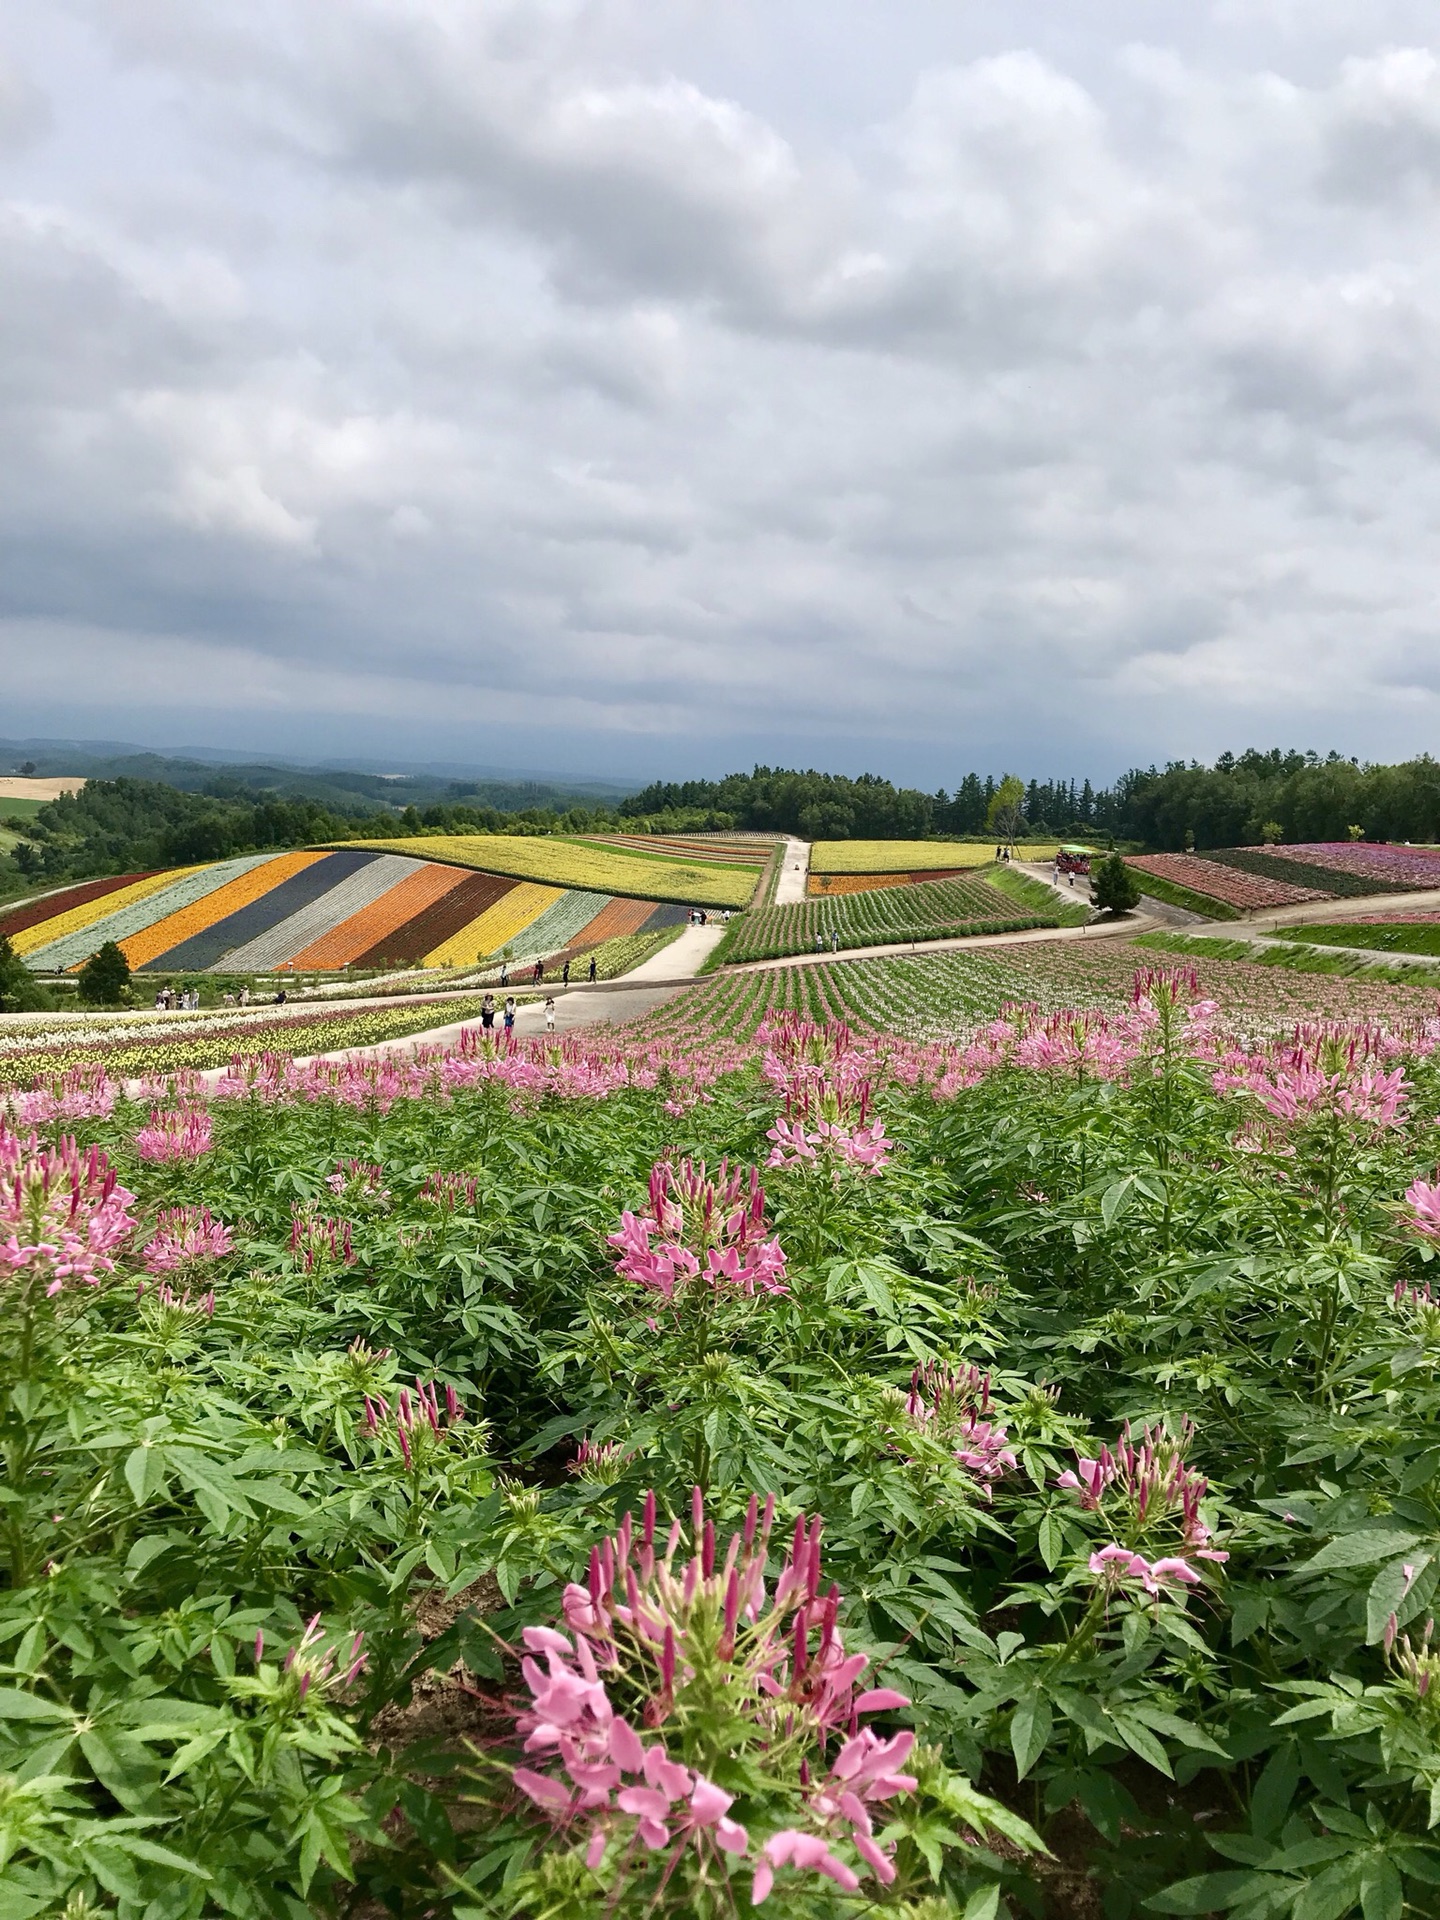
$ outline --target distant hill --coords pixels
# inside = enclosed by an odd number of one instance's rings
[[[309,766],[280,759],[254,761],[204,748],[177,754],[160,754],[129,743],[0,739],[0,774],[14,773],[31,764],[37,777],[76,775],[91,779],[131,779],[162,783],[184,791],[222,798],[306,799],[337,813],[366,818],[380,809],[424,808],[445,803],[464,803],[509,812],[618,802],[634,789],[613,783],[509,770],[470,770],[453,763],[392,772],[373,761],[358,768],[329,762]]]

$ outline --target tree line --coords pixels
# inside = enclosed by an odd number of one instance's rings
[[[336,840],[418,836],[428,831],[534,833],[588,830],[615,818],[607,809],[532,807],[516,813],[485,805],[447,804],[361,814],[339,813],[305,796],[256,799],[252,796],[186,791],[162,782],[126,778],[96,780],[41,807],[33,819],[13,818],[4,823],[19,837],[8,858],[0,862],[0,890],[107,874],[204,863],[247,853],[295,848]]]
[[[793,832],[807,838],[905,838],[994,832],[997,809],[1010,813],[1020,835],[1132,841],[1163,850],[1255,844],[1263,840],[1440,840],[1440,765],[1427,754],[1400,764],[1362,764],[1337,753],[1275,749],[1222,754],[1211,766],[1194,761],[1130,769],[1108,787],[1066,779],[1043,781],[965,773],[953,791],[928,794],[869,775],[857,777],[759,767],[718,781],[656,782],[620,805],[624,815],[682,826]]]
[[[952,791],[928,793],[884,779],[759,766],[712,781],[658,782],[612,806],[532,806],[516,811],[459,801],[394,810],[341,814],[304,795],[265,797],[186,791],[156,780],[96,780],[41,807],[34,819],[1,820],[17,837],[10,855],[0,859],[0,894],[109,873],[149,870],[332,841],[464,833],[548,834],[605,831],[782,831],[811,839],[916,838],[965,834],[1120,840],[1168,850],[1253,844],[1263,840],[1440,840],[1440,764],[1427,755],[1398,765],[1363,764],[1335,753],[1250,750],[1206,765],[1193,761],[1129,770],[1111,785],[965,773]]]

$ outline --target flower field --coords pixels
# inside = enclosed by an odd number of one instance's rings
[[[719,835],[696,837],[608,833],[584,837],[583,844],[614,847],[632,853],[657,855],[689,861],[718,861],[723,864],[751,865],[758,869],[768,862],[776,837],[756,836],[734,841]]]
[[[1126,865],[1138,875],[1151,874],[1243,912],[1255,911],[1335,897],[1332,892],[1245,871],[1210,858],[1178,853],[1126,856]]]
[[[751,899],[762,863],[751,856],[721,861],[710,854],[673,857],[651,850],[650,840],[624,846],[609,842],[557,836],[427,835],[422,843],[412,839],[349,843],[382,852],[412,855],[423,844],[425,858],[553,887],[673,902],[704,907],[743,907]]]
[[[671,903],[542,884],[354,846],[334,852],[320,850],[247,856],[204,867],[85,883],[0,916],[0,934],[8,934],[17,952],[35,971],[75,971],[107,939],[119,943],[133,970],[259,972],[367,967],[472,965],[509,949],[512,959],[529,960],[582,951],[624,932],[654,931],[683,919],[686,909]],[[665,862],[636,859],[628,864],[654,878]]]
[[[1440,886],[1440,849],[1409,846],[1340,842],[1336,843],[1307,843],[1279,846],[1266,850],[1278,858],[1305,863],[1391,888],[1423,889]]]
[[[95,1070],[21,1096],[0,1134],[0,1441],[6,1449],[0,1767],[6,1915],[473,1920],[717,1920],[756,1908],[795,1920],[1237,1915],[1248,1920],[1395,1920],[1433,1914],[1440,1873],[1437,1435],[1440,1032],[1433,996],[1216,963],[1157,970],[1124,941],[722,975],[604,1038],[510,1043],[478,1035],[416,1059],[300,1068],[270,1052],[203,1086],[175,1067],[133,1099]],[[1291,985],[1320,999],[1284,1025]]]
[[[299,1056],[369,1046],[459,1021],[478,1018],[482,995],[396,999],[383,1006],[348,1009],[288,1007],[168,1015],[106,1014],[58,1020],[46,1015],[8,1015],[0,1029],[0,1088],[28,1088],[35,1077],[100,1068],[118,1078],[207,1070],[225,1066],[234,1058],[254,1059],[278,1048]]]
[[[994,844],[957,841],[848,841],[816,841],[811,848],[810,871],[816,874],[857,875],[898,873],[911,874],[982,866],[994,859]],[[1046,861],[1052,859],[1059,848],[1057,842],[1025,842],[1020,852],[1027,859]]]
[[[814,897],[832,897],[908,886],[926,881],[958,877],[967,869],[958,866],[931,870],[926,869],[870,874],[841,875],[811,871],[807,876],[807,895]]]
[[[783,957],[816,949],[817,941],[830,945],[833,936],[841,949],[909,941],[1015,931],[1057,924],[1058,916],[1017,910],[1017,903],[979,879],[949,879],[901,888],[887,888],[815,898],[790,905],[753,908],[733,921],[715,955],[716,964]]]

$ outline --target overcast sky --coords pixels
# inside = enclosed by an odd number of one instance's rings
[[[1440,14],[1430,0],[303,0],[0,0],[0,731],[498,764],[647,777],[776,758],[949,786],[966,767],[1107,776],[1127,764],[1279,742],[1395,759],[1440,744],[1440,271]]]

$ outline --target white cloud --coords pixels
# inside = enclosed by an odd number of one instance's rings
[[[96,0],[82,12],[91,80],[30,24],[23,67],[51,120],[14,149],[0,193],[0,428],[16,455],[0,473],[0,648],[45,629],[69,638],[26,654],[25,698],[62,692],[99,633],[112,659],[188,657],[216,699],[369,716],[751,741],[875,738],[896,771],[1026,753],[1077,769],[1266,737],[1388,753],[1413,749],[1437,716],[1424,658],[1440,594],[1433,540],[1440,399],[1432,352],[1440,288],[1423,218],[1440,175],[1440,63],[1425,43],[1384,42],[1338,0],[1310,43],[1295,16],[1217,20],[1199,43],[1178,3],[1146,17],[1152,44],[992,44],[917,59],[906,91],[831,127],[677,57],[633,4],[366,0],[354,7]],[[142,113],[149,149],[106,139]],[[793,74],[793,96],[825,84],[820,67]]]

